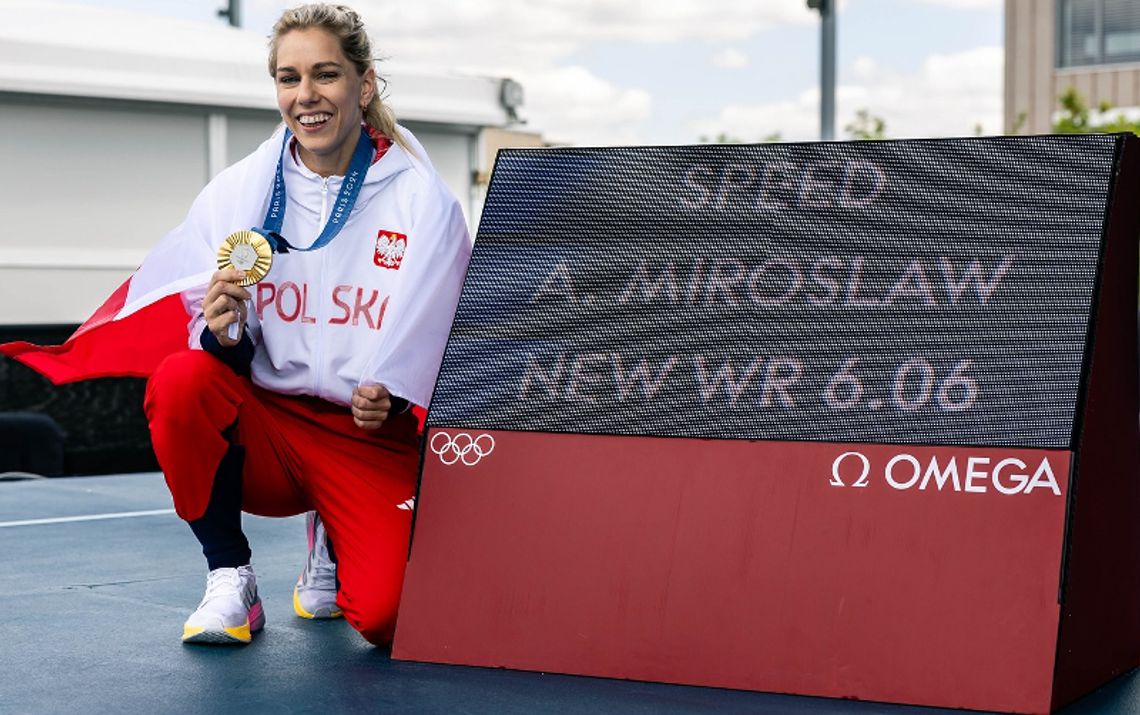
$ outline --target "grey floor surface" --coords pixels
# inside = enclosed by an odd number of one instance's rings
[[[937,715],[945,710],[535,673],[392,661],[386,651],[370,647],[343,621],[309,623],[292,615],[291,590],[305,552],[303,519],[245,518],[269,624],[248,648],[186,647],[179,643],[181,624],[203,593],[204,564],[187,527],[170,512],[170,499],[159,474],[42,480],[0,481],[0,605],[0,715],[54,713],[484,713],[488,714],[609,713],[648,715],[692,713],[850,714]],[[1140,713],[1140,677],[1135,670],[1064,710],[1064,715]],[[63,519],[155,511],[162,513],[67,521]]]

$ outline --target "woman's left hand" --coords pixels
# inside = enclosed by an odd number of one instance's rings
[[[352,412],[355,424],[359,427],[370,430],[379,429],[388,416],[391,406],[390,393],[383,385],[374,384],[372,385],[362,385],[355,388],[352,395]]]

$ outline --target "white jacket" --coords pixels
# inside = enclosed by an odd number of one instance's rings
[[[429,403],[472,248],[461,207],[428,162],[422,147],[403,129],[419,156],[412,157],[396,143],[369,169],[349,219],[331,243],[316,251],[275,254],[270,272],[262,282],[248,288],[253,297],[247,329],[257,349],[250,370],[255,384],[278,393],[311,395],[347,406],[356,385],[376,383],[417,405]],[[229,233],[262,225],[278,156],[282,153],[282,128],[255,152],[218,175],[197,197],[184,223],[165,237],[133,279],[123,316],[162,295],[181,292],[190,316],[190,346],[197,348],[206,323],[200,307],[210,275],[216,268],[216,250]],[[308,248],[321,233],[343,177],[320,178],[285,149],[283,163],[288,200],[282,234],[293,246]],[[163,265],[171,268],[164,276],[158,275]]]

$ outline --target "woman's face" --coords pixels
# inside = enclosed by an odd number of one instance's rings
[[[300,146],[300,158],[313,171],[324,176],[344,174],[349,164],[363,115],[362,106],[370,102],[375,86],[375,74],[370,67],[362,77],[344,54],[336,37],[328,31],[317,28],[290,31],[278,39],[275,78],[278,106],[285,123],[297,138]]]

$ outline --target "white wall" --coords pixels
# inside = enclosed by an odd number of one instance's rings
[[[280,115],[275,112],[266,111],[262,113],[227,114],[227,133],[226,166],[231,165],[252,152],[274,132],[281,121]]]
[[[150,245],[175,225],[206,178],[205,113],[174,109],[103,106],[89,102],[55,102],[22,97],[0,99],[0,152],[6,170],[0,173],[0,324],[79,322],[131,273]]]
[[[472,216],[472,191],[474,167],[472,161],[477,155],[474,150],[477,145],[478,137],[474,134],[459,133],[442,125],[430,125],[410,122],[406,125],[423,145],[436,171],[459,200],[472,233],[479,216]]]

